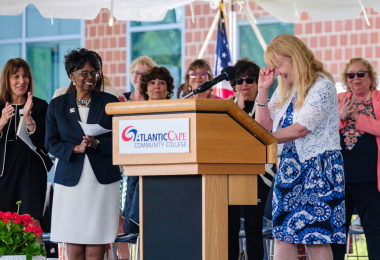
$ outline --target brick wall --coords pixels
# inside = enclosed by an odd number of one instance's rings
[[[367,8],[367,12],[371,25],[367,26],[362,14],[358,18],[350,20],[317,22],[311,21],[306,13],[301,13],[301,21],[294,24],[294,33],[310,47],[318,59],[324,63],[326,70],[332,73],[337,81],[340,81],[340,74],[344,65],[350,58],[360,56],[368,59],[377,68],[380,63],[378,60],[380,57],[380,13],[374,12],[371,8]],[[96,19],[90,21],[86,21],[86,47],[98,52],[101,56],[103,60],[103,72],[112,79],[113,86],[118,88],[124,92],[126,84],[126,22],[116,20],[113,27],[108,26],[109,11],[103,8]],[[185,8],[185,69],[198,55],[212,23],[217,11],[216,9],[212,9],[209,3],[199,2],[193,4],[194,16],[194,24],[192,20],[191,10],[189,4]],[[216,28],[211,39],[203,58],[209,61],[213,67],[216,41]],[[258,18],[270,15],[265,11],[254,3],[250,3],[250,7],[255,17]],[[237,14],[237,20],[241,19],[245,20],[245,14],[242,12]],[[240,7],[235,4],[235,9],[239,13]]]
[[[340,76],[345,64],[350,58],[357,57],[362,57],[368,59],[377,69],[379,73],[380,71],[378,67],[380,55],[380,13],[374,12],[371,8],[366,9],[371,26],[367,25],[362,14],[358,18],[350,20],[316,22],[310,21],[305,13],[302,14],[302,20],[295,24],[294,33],[312,49],[317,58],[323,62],[326,70],[333,74],[336,80],[340,82]]]
[[[86,31],[85,34],[85,48],[96,51],[102,57],[103,65],[103,73],[109,77],[112,82],[112,86],[117,88],[124,92],[126,84],[126,21],[114,21],[114,26],[108,26],[109,12],[107,9],[102,9],[96,19],[92,20],[87,20],[85,24]]]

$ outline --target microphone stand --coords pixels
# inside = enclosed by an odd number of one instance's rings
[[[186,99],[194,95],[193,91],[192,93],[191,91],[190,93],[180,99]]]

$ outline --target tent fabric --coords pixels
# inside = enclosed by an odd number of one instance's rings
[[[321,21],[338,20],[353,19],[359,16],[362,11],[361,4],[362,3],[364,7],[372,7],[376,12],[380,12],[380,0],[292,0],[255,0],[254,2],[275,17],[283,22],[293,23],[298,21],[301,13],[305,10],[313,21]]]
[[[372,7],[375,11],[380,12],[380,0],[249,0],[254,2],[264,9],[276,18],[284,22],[297,22],[301,13],[305,10],[313,21],[353,19],[358,16],[362,12],[361,3],[366,7]],[[111,8],[111,0],[1,0],[0,15],[19,15],[24,11],[27,5],[34,4],[44,18],[52,18],[82,19],[91,20],[96,18],[102,8]],[[196,1],[192,0],[113,0],[114,4],[113,13],[114,17],[118,20],[145,21],[158,21],[163,20],[167,11]],[[215,2],[215,0],[204,0],[201,2]]]

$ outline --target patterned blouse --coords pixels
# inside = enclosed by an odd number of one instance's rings
[[[352,119],[348,119],[347,123],[345,128],[341,130],[341,134],[345,137],[344,141],[346,146],[346,149],[351,150],[353,149],[355,145],[358,141],[358,138],[362,136],[365,132],[358,129],[356,129],[356,121]],[[375,114],[374,112],[372,103],[372,99],[368,100],[366,100],[358,103],[354,102],[354,104],[358,113],[361,114],[375,118]]]

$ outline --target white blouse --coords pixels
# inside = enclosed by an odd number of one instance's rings
[[[293,124],[298,123],[306,128],[310,131],[306,136],[295,140],[296,149],[301,163],[326,151],[337,150],[341,150],[339,134],[339,109],[337,93],[336,89],[333,83],[327,76],[320,74],[313,86],[310,89],[301,108],[293,110]],[[281,107],[277,108],[276,104],[280,102],[279,88],[276,89],[269,103],[269,110],[273,123],[273,132],[281,129],[280,120],[284,115],[292,99],[296,94],[296,89],[293,87],[289,96]],[[282,155],[283,144],[278,144],[278,155]]]

